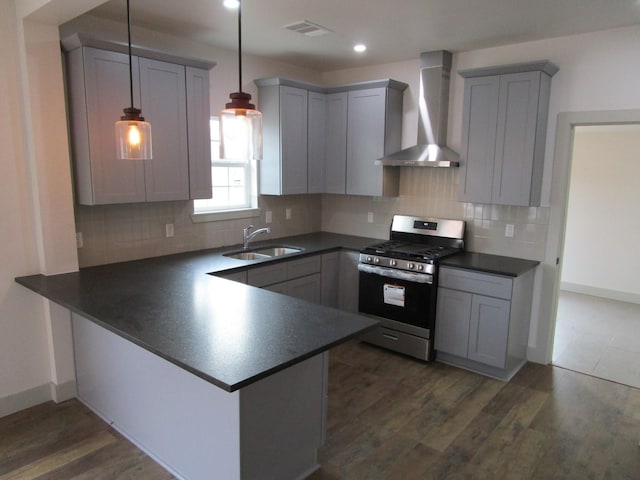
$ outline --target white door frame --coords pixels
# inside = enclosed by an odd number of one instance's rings
[[[552,179],[550,197],[550,212],[544,261],[542,267],[543,276],[537,339],[538,356],[543,356],[540,363],[547,363],[551,362],[557,312],[562,256],[564,245],[569,192],[569,186],[575,127],[589,125],[628,124],[640,123],[640,109],[631,109],[627,110],[572,112],[563,112],[558,115]],[[530,360],[537,361],[535,354]]]

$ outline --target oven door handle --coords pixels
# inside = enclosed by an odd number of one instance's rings
[[[372,274],[395,279],[408,281],[410,282],[432,284],[433,282],[433,276],[430,274],[424,274],[408,272],[390,268],[371,265],[367,264],[359,263],[357,268],[360,272]]]

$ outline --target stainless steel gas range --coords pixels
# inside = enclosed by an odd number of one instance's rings
[[[389,241],[369,246],[361,250],[359,258],[359,311],[377,318],[382,323],[379,327],[360,338],[364,341],[428,361],[435,359],[434,340],[438,274],[438,264],[441,259],[464,250],[465,221],[433,218],[423,218],[395,214],[391,224]]]

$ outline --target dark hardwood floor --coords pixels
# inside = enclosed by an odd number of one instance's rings
[[[331,351],[328,440],[320,451],[321,468],[309,480],[366,479],[640,479],[640,390],[555,367],[527,364],[511,382],[504,383],[438,363],[426,364],[360,343],[350,342]],[[174,478],[77,401],[73,400],[58,405],[47,403],[0,419],[0,479],[170,479]]]

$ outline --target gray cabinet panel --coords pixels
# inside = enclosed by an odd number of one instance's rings
[[[290,296],[315,303],[320,303],[321,291],[321,275],[318,273],[306,276],[287,281],[287,294]]]
[[[321,193],[324,191],[325,179],[325,153],[326,137],[325,133],[326,123],[326,94],[315,92],[308,92],[308,124],[307,183],[307,193]]]
[[[348,95],[347,91],[338,93],[327,94],[326,99],[326,138],[325,161],[325,193],[340,194],[346,194],[346,177],[347,129]]]
[[[509,331],[510,309],[510,301],[477,295],[473,295],[468,349],[468,358],[494,367],[502,368],[506,367],[506,357]]]
[[[437,310],[437,319],[435,333],[435,346],[436,350],[453,354],[462,357],[467,357],[472,298],[472,294],[440,287],[438,291]]]
[[[386,103],[386,88],[375,88],[359,91],[349,92],[348,124],[347,139],[347,194],[381,196],[382,188],[382,165],[376,165],[376,160],[384,156],[385,120],[384,114]]]
[[[133,56],[132,62],[134,105],[142,108],[144,117],[152,124],[153,160],[139,162],[116,159],[115,138],[115,121],[123,115],[122,109],[130,105],[129,90],[129,60],[127,54],[88,47],[80,47],[66,53],[68,102],[69,108],[72,155],[77,202],[84,205],[110,204],[189,199],[191,195],[203,198],[210,195],[210,165],[208,79],[208,70],[189,67],[189,82],[184,65]]]
[[[489,69],[476,69],[459,72],[465,79],[461,164],[461,178],[458,197],[461,201],[522,206],[539,205],[541,190],[551,77],[558,69],[547,61],[502,67],[504,73],[499,75],[500,67]],[[482,75],[489,70],[493,75]]]
[[[145,180],[147,201],[189,200],[188,152],[185,70],[184,66],[142,58],[139,60],[140,66],[141,101],[144,117],[152,124],[153,159],[145,161]]]
[[[209,80],[209,71],[192,67],[186,67],[186,92],[188,136],[189,182],[191,199],[207,199],[212,197],[211,158],[210,119]]]
[[[533,158],[534,147],[536,138],[536,121],[538,113],[538,102],[541,72],[528,72],[516,74],[504,75],[500,77],[500,97],[498,118],[492,199],[494,203],[528,206],[532,178]]]
[[[307,192],[307,117],[308,100],[307,91],[297,88],[282,86],[280,94],[281,124],[282,174],[282,194],[299,194]]]
[[[356,313],[359,311],[359,275],[358,266],[359,253],[350,251],[341,251],[340,255],[339,288],[338,299],[339,309]]]
[[[268,264],[264,266],[251,268],[247,273],[247,283],[254,286],[261,287],[285,281],[287,280],[287,264],[283,261],[278,263]]]
[[[459,200],[468,202],[491,203],[495,150],[495,142],[497,126],[499,88],[499,76],[492,76],[469,79],[465,81],[461,163],[462,169],[459,184]]]
[[[319,255],[313,256],[305,257],[287,262],[287,278],[291,279],[320,272],[321,270],[321,256]]]
[[[323,305],[338,308],[338,301],[339,289],[338,285],[340,261],[340,252],[333,252],[322,255],[321,276],[321,299],[320,303]]]
[[[129,88],[129,70],[128,55],[91,48],[81,48],[69,52],[66,56],[68,97],[72,140],[71,144],[77,202],[83,205],[112,204],[145,201],[144,168],[143,162],[133,162],[116,159],[115,130],[115,123],[123,114],[123,108],[130,105]],[[138,58],[132,58],[134,81],[134,103],[140,105],[138,70]]]

